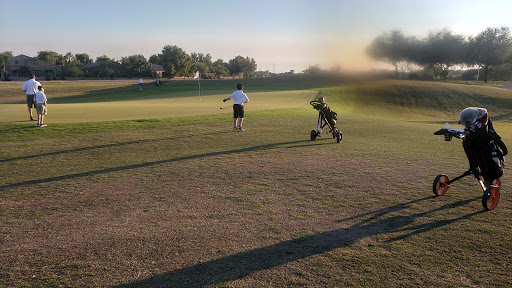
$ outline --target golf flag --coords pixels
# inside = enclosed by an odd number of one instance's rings
[[[199,75],[199,71],[196,71],[195,76],[194,74],[194,79],[198,79],[199,91],[200,104],[202,101],[201,102],[200,87],[200,82]]]

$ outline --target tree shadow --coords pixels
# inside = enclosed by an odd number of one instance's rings
[[[176,140],[189,138],[197,135],[197,133],[193,134],[183,134],[178,136],[174,136],[154,139],[148,139],[128,141],[122,142],[91,146],[65,150],[51,152],[31,155],[22,156],[5,159],[0,159],[0,163],[13,161],[20,160],[24,160],[28,159],[41,157],[52,156],[63,154],[78,152],[89,151],[99,149],[109,148],[114,147],[121,147],[127,145],[141,144],[155,142]],[[215,135],[219,135],[223,134],[234,133],[231,131],[217,131],[213,132],[205,133],[202,135],[209,135],[207,136]]]
[[[511,120],[512,116],[512,112],[507,112],[509,113],[504,113],[499,115],[495,115],[489,118],[492,118],[492,120],[500,121],[505,120]]]
[[[120,101],[131,101],[153,99],[181,98],[188,97],[197,97],[197,93],[198,85],[196,80],[174,80],[170,81],[164,80],[164,86],[156,86],[154,81],[147,81],[143,84],[144,90],[140,92],[137,78],[131,83],[121,87],[117,87],[97,89],[74,95],[51,98],[52,104],[75,103],[90,103]],[[244,79],[244,85],[247,87],[252,87],[251,93],[260,92],[276,91],[299,90],[312,89],[325,86],[324,80],[313,80],[299,79],[292,81],[285,79]],[[229,95],[232,93],[240,79],[224,79],[221,81],[201,81],[201,96],[221,95]],[[21,100],[18,101],[0,104],[22,104]],[[102,87],[101,82],[97,87]]]
[[[463,206],[480,198],[474,198],[444,205],[436,209],[407,216],[387,216],[388,214],[401,211],[416,203],[433,199],[435,196],[429,196],[366,213],[337,221],[338,223],[362,219],[347,228],[338,229],[298,238],[209,261],[152,277],[147,279],[117,286],[121,288],[130,287],[201,287],[218,284],[223,282],[235,280],[250,274],[282,265],[308,257],[351,245],[364,238],[372,236],[410,231],[410,232],[391,238],[388,242],[399,240],[475,216],[485,212],[483,210],[452,219],[432,222],[411,227],[407,227],[420,217],[444,210]]]
[[[224,155],[244,153],[255,151],[263,151],[285,147],[289,145],[296,148],[301,147],[318,146],[322,145],[337,144],[336,142],[316,143],[310,140],[297,140],[299,141],[294,141],[268,144],[229,150],[212,152],[192,155],[173,158],[136,164],[114,167],[64,175],[52,177],[37,179],[14,183],[7,184],[0,186],[0,191],[4,189],[52,182],[97,175],[114,172],[130,170],[140,168],[148,167],[176,162]],[[111,144],[87,147],[50,153],[50,155],[75,152],[110,147],[118,145],[124,145],[138,143],[139,140],[116,144]],[[36,155],[32,157],[39,157],[43,155]],[[33,156],[25,156],[29,158]],[[147,140],[140,140],[143,142]]]

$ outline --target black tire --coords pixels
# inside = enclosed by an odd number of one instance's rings
[[[450,187],[450,185],[444,183],[449,181],[449,180],[448,176],[443,174],[438,174],[433,183],[433,193],[437,196],[441,196],[445,194],[446,192]]]
[[[317,132],[314,130],[312,130],[310,134],[310,137],[312,141],[316,139],[317,135]]]
[[[495,185],[490,185],[484,192],[482,198],[482,204],[484,209],[488,211],[493,210],[498,204],[500,196],[500,189],[499,187]]]
[[[342,141],[342,133],[341,131],[337,131],[336,136],[337,143],[341,143]]]

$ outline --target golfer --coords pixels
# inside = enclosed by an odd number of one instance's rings
[[[224,102],[229,101],[227,100],[233,99],[233,111],[234,125],[233,130],[245,131],[242,127],[243,122],[244,118],[244,104],[248,102],[249,102],[249,98],[247,96],[243,91],[244,87],[242,83],[238,83],[237,86],[237,90],[232,93],[228,98],[223,99]]]
[[[22,86],[22,90],[26,93],[26,101],[27,103],[30,120],[34,121],[35,120],[32,114],[32,107],[36,108],[36,105],[34,101],[35,99],[35,95],[38,91],[38,86],[42,85],[34,79],[36,79],[36,75],[32,74],[30,79],[24,82]]]

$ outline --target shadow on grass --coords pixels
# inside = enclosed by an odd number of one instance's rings
[[[87,151],[115,147],[121,147],[127,145],[141,144],[146,143],[164,141],[174,140],[185,139],[189,138],[193,136],[198,136],[195,134],[189,134],[185,135],[176,136],[154,139],[149,139],[137,140],[115,143],[84,147],[66,150],[31,155],[16,157],[5,159],[0,159],[0,163],[13,161],[20,160],[24,160],[34,158],[64,154],[70,153]],[[232,131],[217,131],[215,132],[208,133],[208,135],[218,135],[222,134],[233,133]]]
[[[197,83],[192,81],[191,85],[182,85],[164,84],[164,86],[157,87],[153,84],[144,84],[144,90],[139,90],[139,85],[137,84],[128,85],[123,87],[109,88],[90,91],[82,94],[58,97],[52,99],[52,104],[75,103],[90,103],[107,102],[130,101],[137,100],[160,99],[183,97],[193,97],[197,96]],[[202,96],[206,96],[215,95],[220,93],[225,94],[229,93],[229,90],[203,90],[201,92]]]
[[[300,147],[316,146],[334,144],[338,144],[335,142],[314,142],[310,140],[298,140],[300,141],[295,141],[279,143],[275,143],[255,146],[223,151],[218,151],[174,158],[162,160],[122,166],[102,169],[53,177],[32,180],[8,184],[0,186],[0,190],[11,188],[52,182],[78,178],[97,175],[114,172],[122,171],[159,165],[182,161],[190,160],[209,157],[242,153],[245,153],[253,151],[261,151],[280,148],[288,148],[283,146],[291,145],[295,148]],[[139,143],[138,140],[117,144],[111,144],[80,148],[71,150],[67,150],[59,152],[53,152],[58,154],[95,149],[104,148],[113,146]],[[42,155],[36,155],[32,157],[37,157]],[[142,142],[147,141],[147,140],[139,140]],[[150,141],[160,141],[158,140],[148,140]],[[221,134],[225,132],[217,132]]]
[[[456,119],[451,119],[442,121],[432,120],[420,121],[416,120],[406,121],[409,122],[413,123],[432,124],[440,124],[439,129],[444,128],[445,123],[448,122],[452,127],[453,128],[459,129],[463,129],[463,126],[458,124],[458,117],[454,118]],[[506,112],[508,113],[503,113],[495,115],[491,117],[490,118],[495,121],[511,121],[512,119],[512,112]]]
[[[143,87],[144,91],[139,90],[138,79],[133,79],[133,84],[126,84],[126,86],[92,90],[81,94],[52,98],[52,103],[85,103],[136,100],[158,99],[182,97],[196,97],[198,94],[198,84],[197,80],[188,79],[186,80],[164,80],[164,86],[156,86],[154,81],[145,80]],[[326,81],[321,79],[285,78],[260,78],[256,79],[244,79],[243,82],[245,87],[252,92],[299,90],[311,89],[325,86],[334,81]],[[220,80],[201,80],[201,96],[206,96],[222,94],[230,95],[236,88],[237,83],[241,81],[240,79],[224,79]],[[97,87],[101,87],[100,83]],[[333,82],[338,84],[338,81]]]
[[[507,120],[508,121],[512,120],[512,112],[507,112],[509,113],[504,113],[499,115],[495,115],[491,118],[494,120],[499,121],[503,121]]]
[[[352,217],[338,221],[338,223],[357,220],[358,222],[349,227],[298,238],[213,260],[160,275],[155,276],[144,280],[116,286],[120,287],[204,287],[238,279],[256,272],[282,265],[339,248],[345,247],[355,243],[359,240],[371,236],[412,231],[387,240],[390,242],[402,239],[472,217],[485,212],[483,210],[452,219],[439,221],[408,227],[415,219],[426,215],[444,210],[463,206],[480,198],[474,198],[445,205],[438,208],[408,216],[394,216],[388,214],[406,209],[413,204],[432,199],[436,196],[429,196]]]

